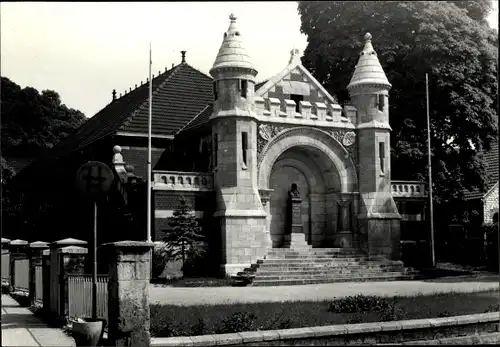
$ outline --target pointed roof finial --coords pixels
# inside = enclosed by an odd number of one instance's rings
[[[115,101],[116,99],[116,94],[117,94],[115,89],[113,89],[112,94],[112,101]]]
[[[379,85],[387,88],[391,88],[391,84],[389,82],[377,57],[377,55],[371,43],[372,36],[369,32],[364,35],[365,44],[363,49],[360,53],[359,59],[352,77],[347,89],[350,89],[360,85]]]
[[[181,52],[181,63],[185,63],[186,62],[185,57],[186,59],[186,51],[184,50],[182,51]]]
[[[229,27],[224,34],[222,43],[210,73],[219,68],[224,68],[228,67],[235,68],[244,68],[252,70],[254,75],[256,75],[257,71],[254,66],[248,53],[244,46],[241,34],[236,24],[237,16],[232,12],[229,17],[230,21]]]

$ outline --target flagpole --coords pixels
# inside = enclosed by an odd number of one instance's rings
[[[148,127],[148,150],[147,173],[147,241],[151,243],[151,202],[152,204],[151,197],[152,188],[151,185],[152,172],[151,163],[151,149],[152,145],[151,140],[152,134],[152,70],[152,56],[151,43],[150,41],[149,52],[149,104]]]
[[[431,245],[432,263],[432,267],[435,267],[435,252],[434,231],[433,208],[433,197],[432,178],[431,155],[431,140],[430,123],[429,100],[428,74],[426,72],[426,106],[427,120],[428,152],[428,169],[429,191],[429,196],[430,218]]]

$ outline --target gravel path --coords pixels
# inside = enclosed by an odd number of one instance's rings
[[[451,292],[469,292],[499,290],[499,279],[498,275],[453,277],[430,280],[410,281],[371,282],[342,283],[265,287],[205,287],[191,288],[150,286],[150,297],[151,303],[158,303],[184,306],[206,304],[220,304],[265,302],[325,300],[358,294],[384,296],[410,296],[420,294],[427,294]]]

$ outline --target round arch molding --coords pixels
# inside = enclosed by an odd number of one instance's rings
[[[332,162],[338,173],[340,179],[341,193],[345,193],[354,192],[357,185],[357,176],[354,164],[347,150],[335,139],[327,133],[317,128],[303,127],[295,127],[281,132],[268,142],[263,149],[258,161],[258,184],[260,188],[268,188],[272,168],[277,159],[287,150],[294,147],[305,147],[320,151]]]

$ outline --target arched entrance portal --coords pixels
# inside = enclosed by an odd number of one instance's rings
[[[351,219],[346,213],[352,214],[353,210],[342,210],[346,198],[350,200],[356,180],[352,164],[346,150],[334,139],[322,131],[310,128],[295,128],[281,133],[265,147],[259,163],[259,188],[272,189],[267,206],[268,216],[267,220],[273,247],[282,247],[285,233],[287,214],[288,192],[293,183],[297,184],[302,201],[301,206],[301,218],[306,241],[314,247],[342,246],[338,235],[341,225],[344,230],[346,226],[345,219]]]

